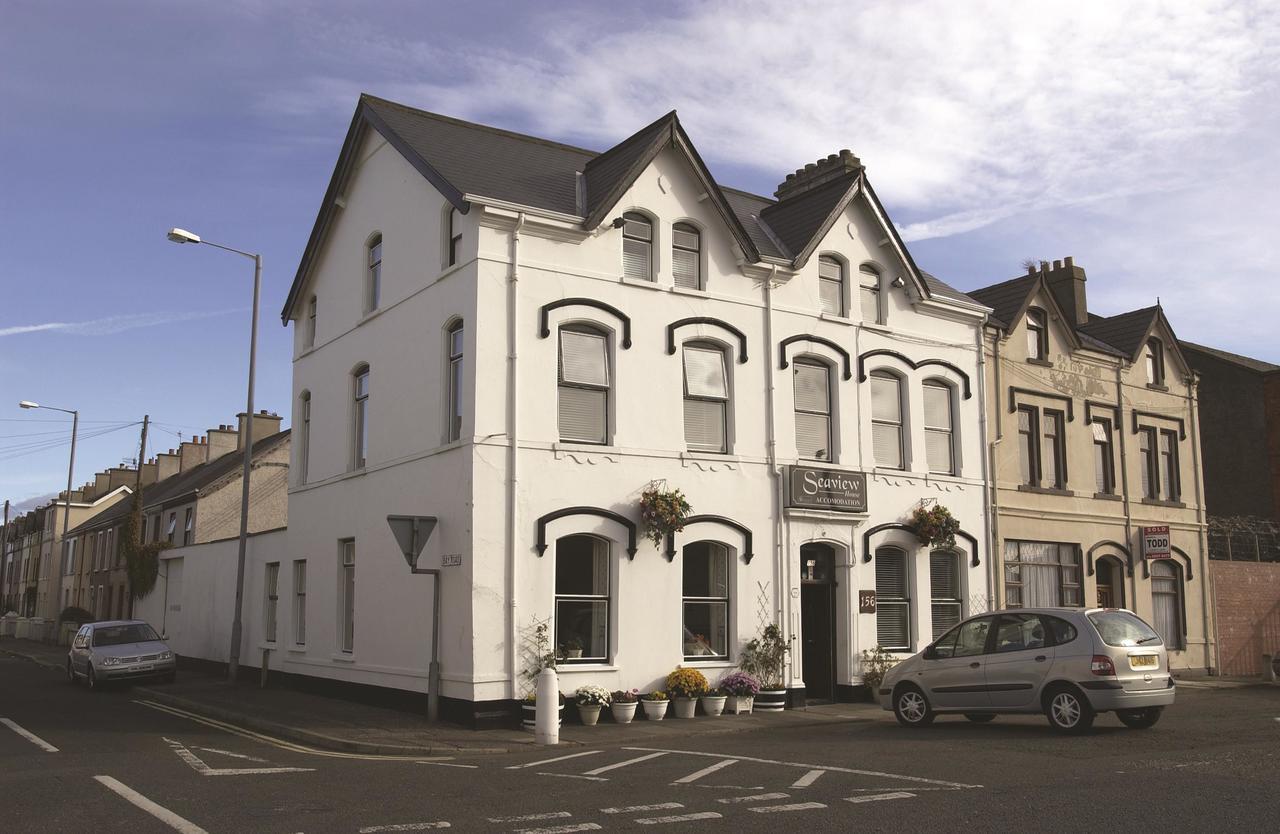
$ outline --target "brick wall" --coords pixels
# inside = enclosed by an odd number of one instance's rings
[[[1210,563],[1216,608],[1221,675],[1262,675],[1262,653],[1280,654],[1280,563],[1258,563],[1214,561]]]

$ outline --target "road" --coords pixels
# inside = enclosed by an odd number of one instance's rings
[[[888,715],[869,721],[832,720],[830,725],[697,736],[669,748],[620,746],[536,748],[510,753],[415,761],[314,752],[149,705],[137,691],[120,689],[94,694],[65,683],[57,673],[14,659],[0,657],[0,830],[11,832],[112,831],[149,832],[370,832],[444,829],[534,834],[674,828],[702,831],[773,831],[801,826],[808,831],[942,831],[1123,829],[1127,831],[1278,830],[1280,817],[1280,688],[1184,690],[1157,728],[1143,732],[1124,729],[1110,716],[1101,716],[1092,736],[1057,738],[1039,717],[1002,718],[983,726],[945,718],[926,730],[904,730]]]

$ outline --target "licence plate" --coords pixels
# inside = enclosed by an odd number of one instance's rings
[[[150,671],[154,668],[150,663],[145,665],[140,665],[132,667],[131,671],[140,672]]]
[[[1154,655],[1145,655],[1141,656],[1130,656],[1130,664],[1132,669],[1150,669],[1158,667],[1158,657]]]

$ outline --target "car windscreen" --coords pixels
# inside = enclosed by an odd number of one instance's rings
[[[1111,646],[1126,647],[1159,645],[1162,639],[1151,627],[1134,615],[1125,611],[1100,611],[1088,614],[1088,618],[1094,626],[1105,643]]]
[[[124,624],[126,625],[106,626],[95,629],[93,635],[93,645],[97,647],[118,645],[141,642],[154,641],[159,639],[153,628],[146,624]]]

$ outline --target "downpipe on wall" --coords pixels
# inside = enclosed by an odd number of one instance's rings
[[[507,663],[510,689],[509,698],[518,698],[518,620],[517,589],[518,549],[517,545],[518,523],[518,508],[519,452],[517,443],[519,410],[518,347],[518,318],[519,242],[526,215],[521,211],[516,218],[511,237],[511,259],[508,283],[508,413],[507,439],[508,443],[507,480],[507,584],[508,650]]]

